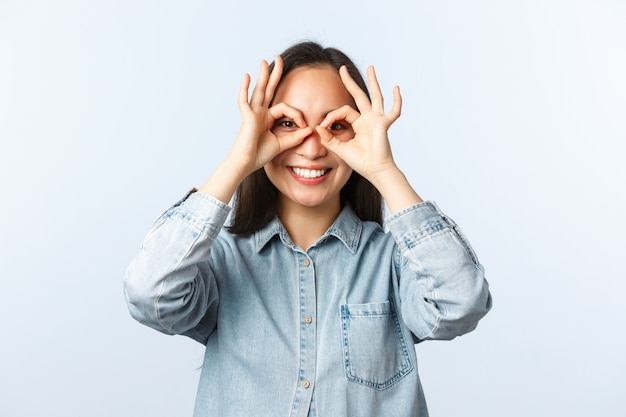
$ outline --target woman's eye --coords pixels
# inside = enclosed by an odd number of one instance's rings
[[[345,128],[345,126],[343,124],[339,123],[334,123],[330,125],[328,129],[331,130],[340,130]]]
[[[297,127],[295,123],[291,120],[281,120],[276,123],[276,126],[284,128],[289,128],[289,129]]]

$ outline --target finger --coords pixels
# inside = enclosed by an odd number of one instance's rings
[[[350,75],[345,65],[340,68],[339,72],[342,81],[347,90],[351,94],[354,99],[358,109],[361,111],[366,111],[371,108],[371,104],[369,99],[366,94],[359,86]]]
[[[337,154],[341,158],[342,153],[343,149],[347,142],[344,142],[336,138],[326,129],[321,126],[316,126],[315,129],[316,133],[320,136],[320,143],[330,151]]]
[[[302,143],[306,137],[310,136],[313,132],[313,128],[309,127],[304,127],[306,128],[299,129],[288,135],[283,136],[279,140],[279,153],[283,152],[296,146]]]
[[[250,75],[246,73],[240,87],[238,98],[238,105],[241,111],[248,108],[248,91],[250,83]]]
[[[372,106],[373,107],[382,111],[383,111],[384,107],[384,99],[377,78],[374,67],[370,65],[367,69],[368,83],[370,94]]]
[[[333,140],[334,137],[331,132],[327,130],[327,129],[320,125],[315,127],[315,130],[320,137],[321,143],[324,144],[329,142]]]
[[[393,105],[391,109],[387,114],[387,116],[391,122],[395,121],[399,118],[401,114],[402,102],[402,98],[399,86],[395,86],[393,90],[393,94],[394,100]]]
[[[350,124],[354,123],[360,116],[360,113],[358,112],[352,107],[348,105],[344,105],[338,109],[336,109],[328,113],[325,118],[319,125],[326,129],[329,128],[334,122],[344,120]]]
[[[258,79],[253,90],[252,95],[250,99],[250,105],[254,108],[260,106],[264,103],[265,91],[268,82],[269,74],[269,66],[266,60],[262,60]]]
[[[298,110],[284,103],[279,103],[269,109],[269,113],[274,121],[279,119],[283,117],[286,117],[294,121],[299,128],[303,128],[307,126],[306,122],[302,113]]]
[[[269,106],[274,95],[277,86],[282,76],[283,66],[283,62],[281,56],[276,56],[273,69],[269,77],[269,80],[266,88],[265,89],[264,106]]]

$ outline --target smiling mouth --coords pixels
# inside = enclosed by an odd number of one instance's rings
[[[313,179],[321,177],[325,175],[331,169],[306,169],[294,167],[290,167],[291,171],[298,176],[302,178],[309,179]]]

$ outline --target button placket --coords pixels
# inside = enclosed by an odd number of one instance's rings
[[[314,318],[316,314],[316,296],[315,273],[314,265],[308,253],[300,252],[298,255],[298,260],[300,315],[300,363],[298,388],[294,400],[294,408],[291,416],[300,416],[304,417],[308,416],[309,409],[311,404],[316,364],[316,351],[317,347],[315,323]]]

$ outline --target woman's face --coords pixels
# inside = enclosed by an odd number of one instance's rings
[[[279,210],[290,206],[324,208],[338,212],[340,208],[340,192],[352,173],[352,169],[334,153],[330,152],[321,144],[319,135],[314,132],[299,145],[280,154],[264,167],[269,178],[279,191]],[[299,67],[288,73],[282,80],[273,100],[274,104],[284,103],[300,111],[308,127],[318,126],[329,112],[345,105],[355,106],[353,99],[341,81],[338,71],[328,65],[320,67]],[[334,136],[340,140],[350,140],[355,136],[352,127],[346,121],[338,121],[330,127]],[[299,128],[293,121],[287,118],[278,119],[271,131],[279,138]]]

